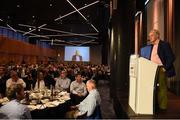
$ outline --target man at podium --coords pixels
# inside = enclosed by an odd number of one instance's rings
[[[77,50],[76,49],[75,55],[72,56],[72,61],[82,61],[82,56],[81,56],[79,51]]]
[[[168,42],[166,42],[160,39],[160,33],[158,30],[154,29],[150,31],[149,36],[150,42],[151,44],[145,47],[141,48],[141,53],[140,51],[141,56],[152,61],[153,62],[159,65],[159,69],[157,79],[158,84],[157,85],[157,98],[158,106],[160,110],[166,110],[167,108],[167,77],[172,77],[176,75],[175,70],[173,64],[173,63],[175,60],[175,58],[171,48]]]

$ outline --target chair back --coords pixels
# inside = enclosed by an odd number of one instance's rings
[[[101,108],[100,110],[100,105],[96,106],[96,107],[92,115],[91,116],[87,116],[86,120],[87,119],[102,119]]]

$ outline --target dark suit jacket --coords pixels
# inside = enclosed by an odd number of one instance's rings
[[[166,70],[166,73],[168,77],[171,77],[176,75],[173,63],[175,61],[175,57],[169,44],[170,43],[160,40],[158,47],[158,55],[163,65]],[[153,45],[148,45],[148,47],[146,46],[148,48],[145,48],[145,47],[141,49],[141,54],[140,56],[144,57],[150,60],[152,51]]]
[[[76,58],[77,55],[73,55],[72,57],[72,61],[77,61]],[[82,56],[79,55],[79,58],[81,62],[82,60]]]

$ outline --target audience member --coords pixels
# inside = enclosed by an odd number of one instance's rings
[[[20,78],[18,76],[16,71],[12,70],[10,76],[12,77],[6,81],[6,88],[9,88],[11,85],[16,84],[23,84],[21,85],[25,88],[26,87],[26,83]]]
[[[100,95],[97,89],[96,90],[96,85],[94,80],[88,80],[86,84],[88,92],[90,93],[88,95],[80,104],[73,106],[70,107],[74,110],[67,112],[66,117],[69,118],[78,118],[76,117],[81,116],[85,114],[86,114],[87,118],[93,119],[94,118],[101,119],[100,106],[101,100]],[[95,114],[98,115],[100,116],[95,116],[94,117],[95,113],[95,112],[99,112],[99,114]],[[97,111],[97,108],[99,108],[99,111]]]
[[[4,97],[5,96],[6,88],[6,82],[8,78],[5,74],[5,67],[1,66],[0,67],[0,98]]]
[[[78,72],[75,76],[75,81],[74,81],[71,83],[70,88],[71,97],[73,104],[79,104],[85,97],[87,93],[86,86],[84,82],[82,82],[81,74],[79,73]]]
[[[42,72],[39,72],[37,78],[36,85],[35,83],[35,88],[34,89],[36,90],[41,89],[45,89],[45,84],[44,77]]]
[[[0,108],[0,111],[1,119],[31,119],[31,115],[29,110],[26,105],[21,104],[20,101],[21,100],[24,98],[24,86],[21,84],[11,84],[7,89],[7,96],[10,101],[6,104]]]
[[[69,91],[69,88],[71,80],[65,76],[67,75],[66,71],[62,71],[59,77],[55,79],[56,81],[55,88],[61,91],[66,90],[64,91]]]

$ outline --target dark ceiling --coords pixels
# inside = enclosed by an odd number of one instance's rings
[[[3,26],[7,26],[8,25],[17,31],[29,36],[33,40],[39,40],[43,39],[43,40],[48,42],[48,40],[54,40],[54,42],[60,43],[65,42],[65,44],[79,44],[90,43],[99,44],[98,36],[99,36],[100,27],[99,23],[101,18],[100,8],[103,3],[96,0],[1,0],[0,9],[0,20],[1,18],[0,25]],[[74,5],[77,9],[82,8],[78,13],[72,5]],[[73,11],[75,13],[68,15],[67,14]],[[81,7],[85,7],[84,9]],[[67,15],[66,17],[63,15]]]

